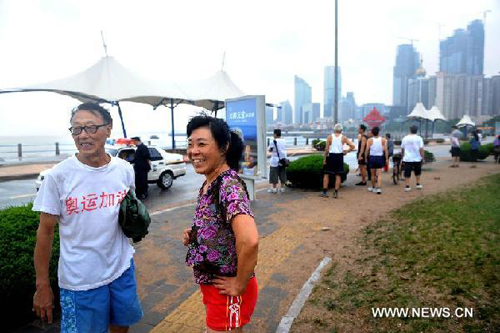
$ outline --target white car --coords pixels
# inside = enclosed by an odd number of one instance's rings
[[[162,189],[167,189],[171,187],[175,179],[186,174],[186,164],[182,155],[180,154],[169,153],[162,149],[156,146],[148,146],[151,159],[151,169],[148,174],[148,183],[155,183]],[[124,146],[110,146],[106,145],[105,148],[107,153],[112,156],[121,158],[133,163],[136,147]],[[38,191],[44,178],[50,169],[41,172],[36,180],[36,189]]]

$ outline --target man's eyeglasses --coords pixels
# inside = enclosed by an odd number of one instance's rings
[[[109,123],[105,123],[107,124],[97,125],[86,126],[74,127],[70,127],[69,130],[73,136],[75,136],[79,135],[84,131],[88,134],[95,134],[99,128],[105,126],[109,125]]]

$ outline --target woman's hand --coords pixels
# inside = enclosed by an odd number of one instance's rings
[[[191,228],[187,228],[184,230],[183,237],[183,242],[184,246],[188,246],[190,242],[190,238]]]
[[[217,276],[213,281],[214,286],[218,289],[220,294],[232,296],[239,296],[243,294],[246,288],[247,284],[243,285],[239,282],[236,277],[225,277]]]

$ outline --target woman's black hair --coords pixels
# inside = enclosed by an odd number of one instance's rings
[[[472,133],[474,137],[475,140],[478,141],[479,141],[479,136],[477,131],[473,131],[473,133]]]
[[[186,130],[188,138],[190,137],[193,131],[199,128],[205,127],[209,128],[214,139],[220,151],[225,153],[227,163],[231,169],[238,171],[239,167],[239,162],[242,156],[244,148],[243,142],[240,136],[236,133],[230,130],[228,124],[222,119],[213,117],[208,115],[203,114],[191,118],[187,125],[187,130]]]

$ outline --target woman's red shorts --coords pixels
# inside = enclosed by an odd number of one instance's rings
[[[203,296],[203,302],[206,307],[206,324],[208,328],[218,331],[228,331],[228,330],[242,327],[249,322],[255,308],[258,296],[258,289],[257,280],[254,276],[249,282],[245,291],[241,296],[231,296],[220,294],[218,289],[212,285],[200,285]]]

